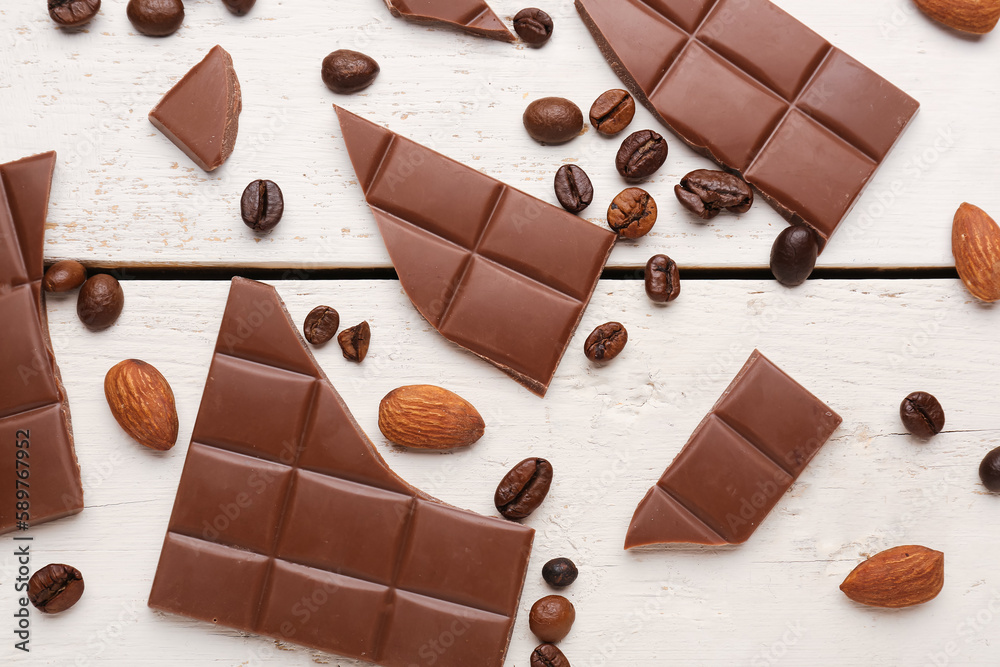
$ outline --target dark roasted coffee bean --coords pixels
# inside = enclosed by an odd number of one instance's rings
[[[356,51],[341,49],[331,53],[323,60],[321,72],[322,78],[327,87],[336,93],[345,94],[357,92],[366,88],[372,84],[380,72],[380,67],[374,59],[367,55]]]
[[[556,97],[549,97],[536,100],[529,104],[524,113],[522,118],[524,126],[531,137],[542,144],[561,144],[569,141],[577,136],[583,128],[583,115],[578,106],[568,99]]]
[[[85,267],[77,261],[71,260],[63,260],[50,267],[44,276],[42,283],[45,291],[57,293],[70,291],[79,287],[86,281],[87,275]]]
[[[87,23],[99,12],[101,5],[101,0],[48,0],[48,8],[51,18],[61,26],[76,27]]]
[[[529,628],[542,642],[557,643],[568,635],[575,620],[575,609],[568,599],[559,595],[551,595],[542,598],[535,602],[530,611],[529,618]]]
[[[514,17],[513,21],[515,31],[522,40],[529,45],[537,47],[543,45],[550,39],[554,27],[552,18],[545,12],[536,8],[526,8],[518,12]]]
[[[900,406],[900,416],[904,426],[912,435],[922,438],[929,438],[941,432],[945,424],[945,414],[940,402],[932,395],[926,392],[913,392],[904,399]]]
[[[70,566],[61,564],[50,564],[32,574],[28,582],[28,598],[32,605],[44,613],[58,613],[68,609],[78,602],[84,591],[84,580],[79,570]]]
[[[578,213],[587,208],[592,203],[594,191],[592,183],[585,171],[577,165],[564,165],[557,171],[554,181],[554,187],[557,198],[561,205],[569,212]]]
[[[182,0],[129,0],[127,7],[127,16],[134,27],[141,33],[150,36],[168,36],[180,28],[184,18],[184,6]]]
[[[778,282],[791,287],[800,285],[808,279],[814,269],[818,254],[818,245],[815,234],[811,229],[803,226],[790,226],[783,230],[776,239],[772,247],[770,258],[770,270]]]
[[[657,217],[657,207],[654,199],[645,191],[639,188],[627,188],[617,195],[608,209],[607,220],[611,229],[617,233],[619,237],[634,239],[648,234],[655,224]]]
[[[278,185],[271,180],[255,180],[246,187],[241,198],[241,217],[246,225],[257,232],[270,232],[280,221],[283,214],[283,195]]]
[[[623,325],[617,322],[609,322],[595,328],[585,341],[585,353],[588,359],[595,361],[608,361],[618,356],[627,344],[628,338],[627,331]]]
[[[549,561],[543,566],[542,573],[543,578],[549,585],[559,588],[564,588],[574,583],[578,576],[579,572],[573,561],[567,558],[556,558]]]
[[[337,332],[340,322],[339,313],[334,309],[325,305],[314,308],[308,315],[304,323],[304,336],[312,345],[322,345],[333,339]]]
[[[636,109],[634,99],[628,91],[620,89],[613,89],[607,91],[597,98],[590,110],[590,121],[599,133],[608,136],[614,135],[622,131],[632,122]]]
[[[622,142],[616,158],[616,168],[623,177],[630,181],[639,181],[649,178],[664,164],[668,154],[668,145],[661,135],[651,130],[641,130],[631,134]]]
[[[124,302],[124,293],[118,280],[108,274],[98,274],[87,280],[83,285],[78,295],[77,310],[79,318],[89,329],[97,331],[106,329],[114,324],[122,313]]]
[[[989,491],[997,493],[1000,492],[1000,447],[991,450],[984,458],[979,468],[979,474],[983,484]]]
[[[658,303],[666,303],[674,300],[679,296],[681,287],[678,265],[674,261],[665,255],[659,254],[650,258],[645,267],[644,277],[646,293],[651,300]]]
[[[535,648],[531,656],[530,663],[530,667],[571,667],[568,660],[559,648],[552,644],[542,644]]]
[[[229,11],[238,16],[241,16],[246,14],[252,9],[255,4],[256,0],[223,0],[224,3],[229,10]]]
[[[342,350],[344,358],[350,361],[362,362],[368,353],[371,337],[370,327],[367,321],[364,321],[355,326],[344,330],[338,336],[338,342]]]
[[[494,500],[497,510],[507,519],[516,520],[526,518],[540,506],[549,491],[553,474],[553,468],[547,460],[540,458],[528,458],[517,464],[502,478],[495,492]]]
[[[754,200],[753,191],[743,179],[723,171],[702,169],[688,173],[674,189],[677,198],[683,206],[705,220],[712,219],[723,210],[729,210],[736,213],[744,213],[750,209]]]

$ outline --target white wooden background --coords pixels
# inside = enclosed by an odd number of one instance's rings
[[[577,606],[578,622],[562,646],[575,667],[614,665],[900,665],[994,665],[1000,618],[999,532],[993,530],[1000,497],[985,493],[975,473],[983,453],[1000,444],[996,380],[998,311],[974,301],[952,280],[824,280],[789,291],[770,281],[685,281],[680,300],[664,308],[649,303],[638,280],[602,282],[545,400],[531,395],[497,370],[444,341],[418,315],[393,281],[274,282],[298,322],[320,302],[339,308],[346,326],[367,318],[373,327],[372,353],[362,365],[347,364],[334,344],[316,356],[391,466],[412,483],[455,505],[490,514],[494,483],[525,456],[543,455],[555,465],[556,480],[546,504],[527,522],[539,531],[507,666],[526,667],[533,645],[525,611],[548,588],[539,580],[542,563],[561,554],[581,566],[581,578],[566,593]],[[171,38],[151,39],[135,34],[124,15],[125,0],[104,0],[100,17],[81,33],[55,29],[39,1],[0,0],[0,161],[54,148],[58,151],[46,259],[76,258],[96,267],[388,267],[388,258],[349,164],[330,104],[338,103],[551,202],[551,175],[563,162],[581,163],[595,180],[598,200],[585,217],[601,225],[606,202],[624,186],[611,164],[618,143],[589,132],[563,147],[539,147],[524,134],[519,117],[529,100],[550,94],[573,98],[585,112],[599,92],[619,85],[568,0],[541,2],[556,19],[555,38],[538,51],[394,20],[379,0],[261,0],[249,17],[231,17],[218,0],[186,1],[186,25]],[[13,651],[13,635],[0,644],[0,664],[156,667],[181,664],[233,666],[360,665],[351,661],[150,611],[145,605],[228,290],[223,281],[125,281],[127,307],[116,327],[96,335],[85,330],[75,316],[75,295],[49,298],[50,325],[72,408],[88,508],[81,515],[33,529],[34,566],[65,561],[83,570],[88,590],[78,606],[61,616],[33,617],[32,654]],[[992,84],[1000,50],[997,36],[964,39],[925,20],[906,0],[778,0],[781,6],[921,100],[922,112],[819,262],[828,267],[950,267],[950,220],[962,200],[999,212],[1000,89]],[[631,512],[756,346],[840,413],[845,423],[748,544],[733,548],[621,549]],[[661,220],[650,237],[616,247],[610,266],[633,267],[664,251],[685,267],[761,267],[783,222],[766,204],[739,218],[724,215],[708,225],[694,223],[673,201],[672,186],[686,171],[709,165],[669,136],[672,157],[648,187],[660,202]],[[147,123],[146,114],[168,87],[217,42],[232,52],[243,88],[244,108],[236,153],[220,171],[206,176]],[[489,422],[486,437],[469,450],[442,455],[413,453],[389,446],[377,431],[377,402],[396,385],[438,383],[470,399]],[[946,552],[947,587],[937,600],[918,609],[888,612],[853,605],[836,587],[864,556],[906,542]],[[129,356],[155,364],[173,384],[182,421],[178,447],[161,454],[145,450],[124,436],[107,409],[101,385],[107,368]],[[356,48],[379,59],[383,74],[369,91],[346,98],[329,93],[319,80],[319,61],[334,48]],[[279,181],[286,195],[286,217],[271,236],[255,237],[238,219],[238,198],[246,183],[260,176]],[[918,388],[938,395],[948,412],[948,431],[927,443],[902,434],[897,403]],[[632,340],[622,357],[600,368],[579,351],[590,328],[612,318],[626,323]],[[0,614],[13,613],[11,538],[0,538]],[[491,5],[507,20],[523,5],[496,0]],[[641,109],[632,129],[658,125]]]

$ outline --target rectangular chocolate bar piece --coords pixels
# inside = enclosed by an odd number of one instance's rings
[[[43,243],[50,187],[56,159],[54,151],[0,165],[0,381],[0,476],[9,486],[0,505],[0,534],[78,513],[84,508],[80,470],[75,456],[68,403],[50,343],[41,285],[43,274]]]
[[[406,667],[426,661],[439,667],[502,667],[514,623],[535,532],[531,528],[453,508],[408,485],[388,468],[308,351],[273,287],[236,277],[232,287],[149,600],[150,607],[390,667]]]
[[[853,207],[871,178],[918,109],[916,101],[767,0],[575,0],[578,10],[612,66],[623,81],[661,120],[695,150],[745,178],[790,222],[807,225],[817,232],[821,249]]]
[[[659,543],[734,544],[745,543],[843,420],[833,411],[756,350],[664,474],[638,505],[626,538],[625,549]]]

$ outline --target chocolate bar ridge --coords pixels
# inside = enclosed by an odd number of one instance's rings
[[[821,249],[857,202],[868,183],[919,108],[916,101],[767,0],[576,0],[576,7],[615,72],[656,117],[696,151],[746,179],[789,222],[808,225],[817,233]]]
[[[507,42],[515,42],[515,37],[487,3],[481,0],[384,0],[393,16],[400,17],[419,23],[447,25],[471,34]]]
[[[446,338],[491,362],[535,393],[543,396],[591,297],[616,239],[614,234],[336,106],[351,161],[403,287],[420,314]]]
[[[712,545],[745,543],[841,423],[843,419],[755,349],[752,355],[654,487],[649,490],[635,511],[625,542],[625,549],[659,543],[687,543]]]
[[[69,406],[50,340],[42,288],[44,235],[50,189],[57,155],[49,152],[0,165],[0,378],[4,379],[0,394],[0,472],[11,484],[9,500],[0,504],[0,534],[75,514],[83,510],[83,493],[80,472],[74,449]],[[19,489],[28,490],[30,510],[22,512],[15,498],[14,480]]]
[[[520,600],[534,533],[530,528],[451,507],[408,485],[390,470],[311,355],[273,287],[237,277],[232,286],[149,601],[150,607],[390,667],[408,667],[448,636],[448,651],[433,656],[438,667],[502,667]]]

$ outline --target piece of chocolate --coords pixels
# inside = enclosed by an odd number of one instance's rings
[[[543,395],[591,297],[616,238],[614,234],[335,106],[348,150],[361,187],[372,210],[404,290],[419,311],[443,336],[500,367],[536,394]]]
[[[210,172],[221,166],[232,153],[237,139],[239,115],[242,109],[241,89],[230,54],[217,45],[172,88],[149,113],[149,121],[205,171]]]
[[[788,220],[813,227],[823,246],[855,204],[867,184],[920,106],[916,101],[767,0],[576,0],[577,8],[616,73],[653,113],[694,149],[744,177]]]
[[[407,667],[431,655],[437,667],[501,667],[512,631],[532,545],[533,529],[447,506],[405,483],[389,469],[313,358],[273,287],[237,277],[233,283],[149,601],[151,607],[390,667]]]
[[[384,0],[392,15],[423,23],[441,23],[475,35],[508,42],[514,42],[516,38],[484,0]]]
[[[75,455],[68,403],[49,338],[46,313],[42,293],[44,232],[51,182],[56,160],[54,151],[0,165],[0,379],[0,475],[9,485],[9,500],[0,503],[0,534],[49,521],[80,512],[83,508],[83,495],[80,471]]]
[[[625,549],[659,543],[691,543],[709,545],[745,543],[843,420],[833,411],[756,350],[669,467],[637,507],[626,537]]]

